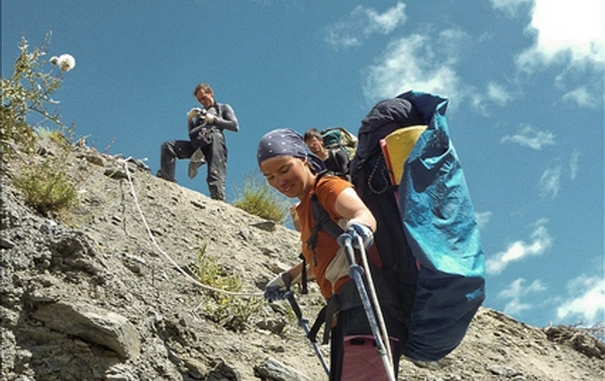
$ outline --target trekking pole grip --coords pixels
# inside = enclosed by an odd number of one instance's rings
[[[348,272],[350,277],[354,278],[355,274],[363,275],[364,271],[363,268],[356,263],[354,252],[352,245],[352,238],[349,234],[345,233],[340,236],[338,240],[339,244],[343,247],[346,256],[349,263],[349,268]]]

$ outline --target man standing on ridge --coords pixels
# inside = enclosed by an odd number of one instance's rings
[[[161,167],[156,176],[169,181],[176,182],[175,175],[176,159],[190,159],[189,170],[189,178],[195,178],[198,167],[207,162],[208,167],[206,179],[211,198],[225,201],[225,187],[227,156],[227,149],[223,131],[228,130],[234,132],[239,132],[239,124],[232,107],[227,104],[217,103],[214,98],[213,90],[204,82],[195,87],[193,95],[203,108],[193,108],[187,113],[188,129],[190,140],[173,140],[164,142],[161,146]]]

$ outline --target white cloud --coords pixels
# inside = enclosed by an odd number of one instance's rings
[[[554,199],[557,195],[560,188],[561,178],[561,174],[562,170],[561,166],[556,166],[551,168],[546,169],[540,178],[538,186],[540,190],[540,197],[543,199],[549,198]]]
[[[490,0],[493,7],[500,10],[505,12],[511,16],[516,14],[520,7],[527,4],[531,4],[534,0]]]
[[[555,135],[550,132],[537,130],[529,125],[523,126],[517,134],[504,136],[501,140],[501,142],[506,142],[510,141],[536,150],[541,150],[543,146],[551,145],[555,145]]]
[[[366,98],[370,101],[393,97],[405,91],[412,89],[441,95],[451,99],[461,98],[458,94],[462,91],[459,77],[454,67],[458,60],[457,48],[467,36],[463,32],[447,30],[442,32],[437,40],[440,44],[435,44],[435,38],[416,34],[396,40],[390,43],[376,65],[370,67],[367,81],[364,91]]]
[[[536,280],[528,286],[525,285],[525,279],[521,278],[518,278],[509,285],[509,287],[499,292],[497,296],[510,300],[505,306],[503,312],[510,315],[516,315],[533,307],[531,304],[522,302],[522,298],[530,295],[531,294],[538,294],[546,290],[546,288],[540,280]]]
[[[565,101],[577,103],[579,106],[588,107],[592,108],[597,106],[597,101],[590,93],[586,86],[581,86],[563,95],[563,100]]]
[[[483,102],[485,98],[484,96],[478,93],[475,93],[470,95],[470,102],[472,107],[480,111],[486,116],[489,115],[485,111],[485,107],[483,106]]]
[[[468,97],[472,108],[481,114],[486,117],[490,117],[489,109],[491,104],[495,104],[499,106],[506,106],[514,97],[513,93],[502,85],[494,82],[489,82],[484,91],[471,91],[472,87],[468,85],[466,94]]]
[[[487,89],[487,95],[490,100],[499,105],[504,106],[512,97],[503,87],[497,84],[493,83],[489,83]]]
[[[369,23],[366,27],[364,32],[368,33],[374,31],[384,34],[387,34],[391,32],[398,26],[404,24],[406,20],[405,11],[405,4],[400,2],[395,6],[384,13],[380,14],[373,9],[366,9],[359,5],[353,13],[358,13],[367,16]]]
[[[404,25],[406,21],[405,8],[405,4],[400,2],[393,7],[381,14],[374,9],[361,6],[356,7],[345,20],[342,20],[328,27],[326,41],[331,45],[335,47],[344,47],[359,46],[374,33],[379,33],[385,35],[390,33],[399,26]]]
[[[489,222],[490,221],[493,214],[491,211],[487,211],[489,212],[476,212],[475,214],[478,224],[480,230],[484,228]]]
[[[581,275],[568,283],[567,288],[570,298],[564,301],[557,309],[557,317],[562,320],[575,318],[580,322],[587,326],[593,325],[599,322],[603,322],[605,318],[605,279],[601,276],[590,277],[585,275]]]
[[[534,45],[520,54],[517,58],[517,65],[522,70],[531,71],[538,65],[549,65],[553,63],[568,62],[574,65],[582,66],[590,64],[602,65],[605,60],[604,48],[605,32],[605,3],[601,0],[583,0],[567,1],[535,0],[532,16],[532,20],[526,31],[536,37]]]
[[[572,180],[575,179],[576,176],[579,170],[579,160],[580,154],[577,148],[572,152],[569,163],[570,169],[570,176]]]
[[[509,299],[522,297],[527,295],[531,293],[541,292],[547,289],[542,285],[541,281],[537,280],[533,282],[527,287],[524,285],[526,280],[522,278],[518,278],[509,285],[509,287],[499,292],[498,296]]]
[[[578,0],[574,1],[552,0],[490,0],[494,8],[504,12],[510,16],[520,17],[527,11],[531,20],[525,29],[526,35],[532,40],[531,45],[516,56],[515,63],[520,72],[531,74],[537,71],[553,67],[560,71],[555,77],[555,85],[564,92],[563,100],[573,108],[575,105],[591,108],[599,107],[603,100],[603,74],[605,59],[605,2],[601,0]],[[590,75],[591,79],[585,77]]]
[[[532,305],[528,303],[523,303],[519,298],[515,298],[504,305],[503,312],[506,314],[514,316],[519,314],[526,310],[532,309]]]
[[[486,270],[488,274],[496,275],[502,273],[510,263],[519,261],[529,256],[537,256],[541,255],[551,247],[552,247],[554,239],[550,235],[544,225],[549,221],[542,219],[536,222],[536,227],[530,236],[530,241],[526,242],[522,240],[518,240],[510,244],[506,250],[498,253],[486,260]]]

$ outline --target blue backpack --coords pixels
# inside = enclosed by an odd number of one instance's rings
[[[457,347],[464,337],[472,319],[485,297],[485,267],[478,226],[460,162],[450,139],[445,114],[448,100],[430,94],[415,92],[408,92],[376,104],[363,120],[358,133],[358,146],[350,167],[352,181],[358,193],[376,218],[378,227],[374,237],[384,273],[398,293],[402,317],[407,330],[407,342],[403,352],[406,357],[418,361],[435,361],[441,359]],[[405,162],[401,181],[396,188],[389,179],[390,174],[380,147],[380,140],[401,127],[427,125]]]

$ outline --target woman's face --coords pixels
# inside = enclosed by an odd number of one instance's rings
[[[290,198],[303,198],[307,193],[313,176],[309,168],[303,159],[297,158],[290,156],[275,156],[260,163],[260,169],[270,186],[274,188],[281,193]]]

